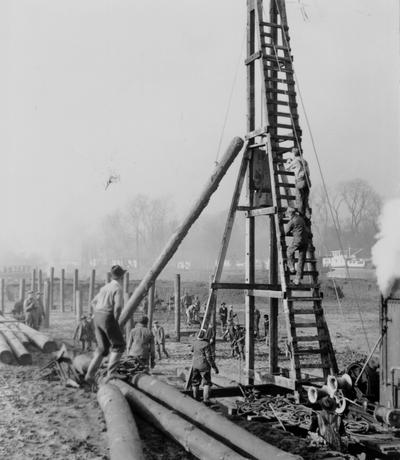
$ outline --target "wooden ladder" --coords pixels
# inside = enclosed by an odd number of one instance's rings
[[[257,1],[256,28],[259,32],[260,49],[246,60],[246,64],[255,59],[261,59],[261,73],[265,90],[265,112],[268,118],[268,127],[262,135],[265,139],[269,160],[272,200],[275,211],[274,218],[278,252],[280,283],[283,294],[283,307],[287,325],[288,345],[291,362],[291,378],[300,383],[324,381],[329,374],[338,372],[336,360],[322,306],[322,298],[318,278],[317,263],[311,234],[304,269],[304,277],[308,279],[306,283],[296,286],[286,264],[286,254],[291,238],[285,235],[284,225],[287,221],[284,213],[288,206],[295,206],[295,192],[294,174],[284,169],[284,155],[296,147],[302,152],[302,132],[300,128],[293,62],[290,45],[290,39],[286,13],[285,2],[281,0],[271,0],[268,22],[263,19],[262,1]],[[310,371],[321,374],[314,379],[307,376]],[[260,137],[254,136],[255,142],[260,143]]]

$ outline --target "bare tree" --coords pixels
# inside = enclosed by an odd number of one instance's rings
[[[341,197],[349,215],[350,223],[350,230],[358,235],[361,230],[362,224],[375,222],[375,220],[379,214],[381,204],[381,200],[379,196],[366,180],[360,179],[354,179],[354,180],[343,182],[339,184],[340,196]]]

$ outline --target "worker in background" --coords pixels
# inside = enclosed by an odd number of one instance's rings
[[[81,348],[82,352],[90,351],[91,347],[92,339],[92,334],[91,325],[88,320],[87,316],[83,315],[80,319],[80,321],[77,326],[75,330],[73,338],[74,342],[79,341],[81,342]]]
[[[127,349],[128,355],[137,358],[144,366],[153,368],[155,364],[155,354],[154,337],[148,326],[149,320],[147,316],[143,316],[141,319],[130,332],[128,339]]]
[[[190,305],[189,305],[186,310],[187,324],[189,326],[191,326],[194,320],[195,314],[195,310],[196,308],[194,304]]]
[[[201,304],[198,296],[195,296],[195,298],[193,304],[195,306],[194,313],[194,320],[197,322],[201,321],[200,320],[200,312]]]
[[[346,435],[342,417],[336,413],[337,404],[335,399],[334,399],[329,396],[326,396],[320,400],[320,404],[321,410],[316,412],[314,410],[309,431],[311,433],[315,433],[324,439],[328,446],[340,452],[343,446],[341,437]]]
[[[201,329],[193,345],[193,361],[192,370],[193,368],[192,381],[193,396],[196,401],[199,397],[199,388],[202,383],[203,387],[203,401],[206,405],[209,403],[209,396],[212,383],[211,378],[211,369],[213,369],[217,375],[219,372],[214,360],[210,344],[206,336],[206,330]]]
[[[15,319],[19,320],[23,320],[24,316],[24,302],[21,300],[17,300],[15,303],[13,308],[11,312]]]
[[[225,302],[222,302],[218,312],[219,314],[221,329],[221,334],[224,334],[226,330],[227,320],[228,311]]]
[[[166,350],[165,345],[165,336],[164,327],[160,326],[157,320],[156,319],[153,323],[153,332],[155,347],[156,348],[159,360],[162,360],[161,351],[165,354],[166,358],[170,358]]]
[[[254,333],[255,337],[259,338],[259,327],[261,315],[260,310],[257,308],[255,308],[254,315]]]
[[[264,314],[263,316],[264,322],[263,324],[264,328],[264,336],[267,344],[267,340],[269,332],[269,316],[268,314]]]
[[[286,236],[292,236],[292,240],[287,249],[287,266],[291,274],[297,274],[293,282],[295,285],[299,285],[303,275],[303,271],[309,240],[309,231],[303,217],[298,214],[295,209],[289,207],[287,210],[287,215],[289,219],[285,232]],[[297,271],[295,268],[294,262],[295,252],[298,251],[298,256]]]
[[[233,357],[237,356],[238,358],[243,359],[244,359],[245,355],[244,356],[245,336],[245,328],[240,325],[238,325],[233,327],[233,337],[231,342],[232,356]]]
[[[36,316],[36,320],[38,328],[39,329],[42,323],[45,318],[45,313],[44,309],[43,298],[42,299],[43,293],[41,292],[37,292],[36,295],[36,304],[37,308],[35,312]]]
[[[125,348],[125,344],[122,332],[118,322],[123,306],[123,294],[122,283],[123,277],[126,271],[120,265],[115,265],[111,267],[111,281],[101,288],[99,292],[94,298],[91,303],[94,315],[94,328],[97,345],[93,358],[90,364],[86,375],[85,380],[90,383],[94,381],[95,374],[101,364],[103,357],[109,355],[107,374],[107,380],[113,377],[120,360],[122,354]]]
[[[228,325],[234,324],[235,320],[236,317],[237,319],[237,315],[235,312],[234,314],[233,305],[230,305],[228,311],[227,315],[227,319],[228,327],[230,326]]]
[[[297,210],[301,215],[309,218],[309,197],[311,184],[309,167],[307,162],[301,154],[298,148],[294,147],[292,150],[293,157],[287,160],[286,170],[294,172],[295,178],[296,206]]]
[[[33,291],[29,291],[27,297],[24,302],[23,309],[24,309],[25,321],[26,325],[35,329],[38,329],[37,320],[37,312],[36,314],[37,307],[36,302]]]

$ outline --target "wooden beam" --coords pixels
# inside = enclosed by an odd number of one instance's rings
[[[229,289],[242,290],[272,290],[279,293],[280,289],[280,285],[275,284],[275,285],[270,284],[254,283],[253,284],[247,283],[236,283],[220,282],[212,283],[211,287],[216,290],[222,289],[231,290]]]
[[[279,209],[275,206],[271,206],[273,207],[265,207],[248,210],[246,213],[246,217],[254,217],[264,215],[272,215],[277,213],[277,209]]]
[[[282,291],[270,290],[258,290],[255,289],[251,290],[247,290],[246,295],[254,297],[269,298],[276,299],[280,299],[284,298],[284,294]]]
[[[180,337],[181,307],[181,285],[180,274],[176,274],[175,278],[174,287],[175,310],[175,327],[176,339],[179,343],[180,341]]]

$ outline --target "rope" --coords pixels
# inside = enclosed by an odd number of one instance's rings
[[[299,81],[296,73],[294,70],[293,63],[288,42],[285,31],[282,29],[283,44],[286,48],[292,65],[293,73],[298,92],[301,105],[303,109],[307,127],[310,137],[314,154],[317,162],[318,169],[320,174],[325,195],[326,195],[328,205],[341,251],[344,253],[344,244],[343,246],[341,235],[334,216],[332,206],[324,176],[318,155],[314,138],[302,95]],[[367,333],[361,312],[360,303],[354,287],[353,281],[350,275],[349,269],[347,265],[347,261],[345,259],[345,266],[346,274],[349,279],[353,295],[355,299],[359,317],[363,332],[369,352],[371,349]],[[282,17],[279,5],[277,0],[274,0],[279,14]],[[298,137],[293,124],[292,122],[293,130],[298,144]],[[291,109],[289,105],[289,111],[291,115]],[[302,158],[302,153],[300,149],[299,150]],[[294,118],[290,115],[292,120]]]
[[[245,28],[243,35],[241,47],[238,60],[236,66],[235,72],[229,96],[227,107],[225,113],[223,124],[218,144],[216,156],[215,160],[215,164],[218,164],[218,161],[225,130],[228,118],[230,111],[233,95],[236,84],[237,78],[241,64],[244,46],[246,34],[246,30]]]

